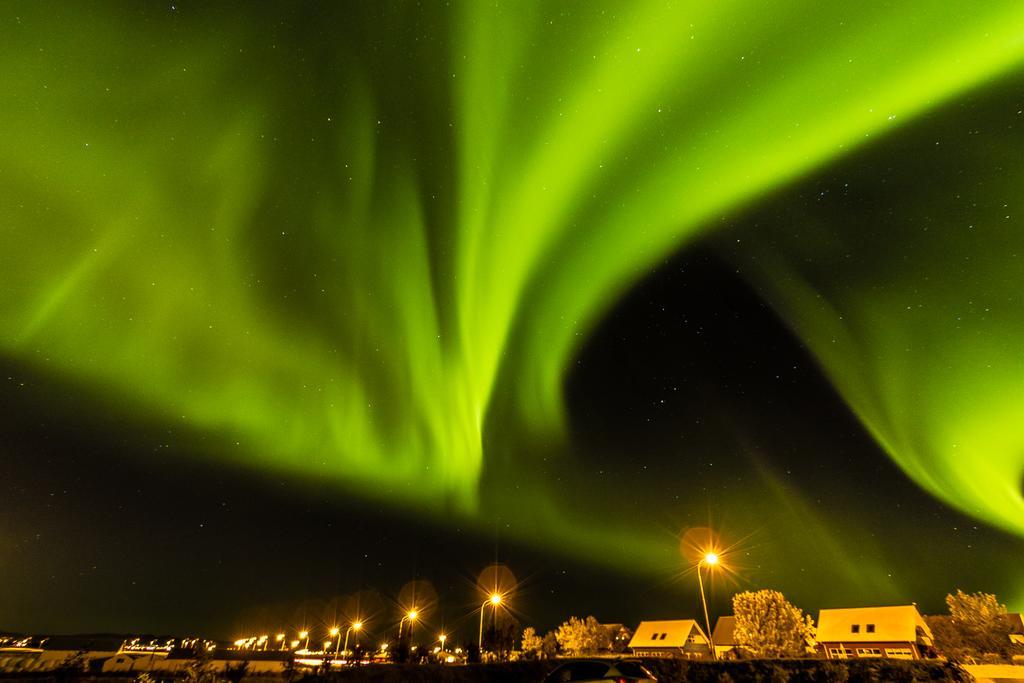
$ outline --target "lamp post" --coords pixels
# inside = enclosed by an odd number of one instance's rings
[[[410,631],[412,628],[413,624],[417,618],[418,614],[417,610],[412,609],[401,619],[400,624],[398,636],[400,641],[402,636],[402,631],[404,623],[407,619],[410,623]]]
[[[445,651],[445,644],[447,639],[447,635],[443,633],[439,635],[439,640],[441,648],[441,652],[444,653]]]
[[[305,640],[304,649],[308,652],[309,646],[309,632],[306,630],[304,630],[299,633],[299,638]]]
[[[349,636],[350,632],[354,630],[358,633],[362,628],[363,625],[361,621],[357,621],[352,623],[346,631],[345,638],[345,644],[343,650],[347,658]]]
[[[480,609],[480,619],[478,641],[478,649],[480,652],[482,659],[482,643],[483,621],[484,611],[488,604],[492,605],[496,611],[497,607],[502,603],[502,596],[495,592],[490,595],[488,599],[483,602]]]
[[[285,638],[285,633],[280,633],[276,635],[276,639],[279,645],[278,644],[279,649],[284,650],[286,645],[284,644]]]
[[[340,648],[341,641],[340,636],[340,631],[339,627],[335,626],[330,629],[330,636],[335,639],[335,659],[337,659]]]
[[[702,567],[706,565],[710,568],[716,566],[719,562],[719,558],[716,553],[709,551],[702,557],[697,566],[697,574],[707,630],[708,641],[712,658],[717,660],[717,655],[714,646],[707,605],[701,573]]]

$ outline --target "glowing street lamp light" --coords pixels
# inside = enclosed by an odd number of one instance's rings
[[[280,633],[276,635],[276,640],[279,644],[279,649],[285,649],[285,644],[284,642],[286,637],[284,633]]]
[[[447,635],[443,633],[442,632],[439,636],[439,640],[441,648],[441,653],[445,652],[445,643],[447,639]]]
[[[717,659],[717,655],[713,642],[707,605],[701,573],[702,566],[707,566],[709,570],[719,564],[719,555],[713,551],[706,552],[697,565],[697,574],[707,630],[707,634],[711,655],[713,659]]]
[[[362,629],[363,625],[362,621],[357,621],[352,623],[346,631],[345,638],[345,643],[343,651],[347,657],[349,635],[352,630],[356,631],[357,633]]]
[[[400,641],[402,636],[402,631],[404,623],[407,619],[410,623],[410,630],[411,630],[415,621],[419,615],[418,611],[416,609],[412,609],[402,618],[400,622],[400,626],[398,636]]]
[[[299,633],[299,638],[305,640],[304,649],[308,651],[309,647],[309,632],[306,630],[304,630]]]
[[[502,597],[499,593],[494,592],[482,603],[480,610],[480,619],[478,641],[478,650],[482,653],[482,643],[483,619],[485,608],[490,604],[495,611],[495,615],[498,607],[502,602]]]

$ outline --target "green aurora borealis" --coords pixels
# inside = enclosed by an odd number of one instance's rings
[[[701,239],[725,254],[812,352],[832,384],[877,442],[915,482],[949,506],[1024,538],[1024,232],[1020,231],[1021,133],[1008,129],[976,138],[956,108],[967,94],[989,92],[1019,127],[1021,100],[1010,87],[1024,66],[1024,5],[1018,2],[808,3],[544,3],[521,0],[508,3],[315,5],[14,3],[0,17],[0,235],[0,353],[45,374],[82,384],[123,420],[159,421],[216,437],[207,455],[249,468],[333,480],[342,493],[480,521],[516,517],[513,535],[588,558],[610,543],[661,568],[675,550],[660,531],[626,519],[594,520],[569,510],[532,471],[554,450],[570,461],[562,385],[576,353],[618,298],[668,256]],[[887,154],[905,165],[889,182],[902,188],[842,220],[787,201],[789,187],[836,164],[850,163],[862,187],[889,165]],[[883,563],[867,550],[858,569],[844,567],[847,552],[828,521],[813,521],[800,495],[766,472],[762,480],[855,583],[888,599],[901,589],[865,577]],[[739,509],[750,492],[734,493]]]

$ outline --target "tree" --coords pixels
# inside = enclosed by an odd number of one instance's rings
[[[497,613],[489,625],[485,627],[483,638],[484,650],[491,653],[499,659],[505,659],[507,655],[516,645],[516,637],[519,630],[519,622],[515,617],[503,609]]]
[[[246,675],[248,671],[249,665],[249,661],[244,661],[233,666],[229,665],[225,667],[224,674],[224,678],[231,683],[240,683]]]
[[[553,631],[548,631],[542,639],[542,653],[545,659],[552,659],[557,656],[559,646],[556,633]]]
[[[754,592],[742,592],[733,597],[733,611],[735,618],[734,636],[736,644],[756,657],[794,657],[803,656],[814,641],[814,626],[812,618],[787,601],[781,592],[772,590],[762,590]]]
[[[1010,650],[1009,630],[1006,606],[999,603],[995,595],[981,592],[967,594],[957,588],[956,594],[948,594],[945,599],[950,613],[951,622],[961,636],[965,654],[979,657],[986,654],[996,654],[1006,657]]]
[[[543,639],[537,635],[534,627],[528,627],[523,631],[521,643],[521,649],[524,656],[529,659],[538,659],[542,656],[543,650]]]
[[[182,680],[188,683],[206,683],[217,680],[213,670],[212,657],[212,652],[205,647],[196,647],[192,651],[187,664],[184,668]]]
[[[599,623],[593,616],[589,616],[584,620],[572,617],[558,628],[555,635],[558,643],[562,650],[574,655],[580,655],[609,649],[611,645],[611,640],[606,628]]]
[[[958,662],[973,660],[975,654],[972,648],[968,646],[964,639],[964,634],[953,622],[952,617],[948,615],[928,615],[923,618],[928,625],[934,640],[935,649],[950,660]]]

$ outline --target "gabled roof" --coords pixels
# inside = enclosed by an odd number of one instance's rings
[[[824,609],[819,612],[817,631],[817,641],[822,642],[918,642],[918,628],[928,639],[932,637],[931,631],[914,605],[837,609]]]
[[[712,640],[716,647],[729,646],[735,646],[736,642],[734,637],[735,621],[735,616],[723,616],[718,618],[712,636]]]
[[[679,620],[645,621],[640,623],[628,645],[631,648],[683,648],[688,644],[691,635],[699,637],[705,645],[707,638],[694,619],[690,619]]]

